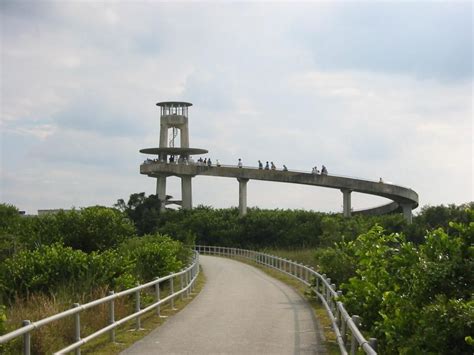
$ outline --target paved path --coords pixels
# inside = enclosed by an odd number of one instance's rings
[[[290,287],[253,267],[230,259],[208,256],[201,256],[201,265],[207,279],[205,286],[197,297],[183,310],[169,319],[166,323],[126,350],[121,354],[325,354],[324,348],[320,343],[321,335],[318,324],[309,305]]]

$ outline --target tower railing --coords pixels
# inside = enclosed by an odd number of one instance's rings
[[[348,354],[355,355],[360,348],[367,354],[376,355],[377,342],[375,338],[365,339],[359,328],[361,323],[360,317],[356,315],[350,316],[340,299],[343,291],[337,290],[336,286],[325,274],[321,274],[317,272],[311,267],[289,260],[276,256],[251,250],[225,247],[215,246],[206,246],[196,245],[195,250],[202,254],[221,256],[235,258],[242,258],[279,271],[284,273],[298,280],[310,288],[318,297],[326,310],[331,322],[341,354]]]

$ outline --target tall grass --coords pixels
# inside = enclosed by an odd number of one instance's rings
[[[293,250],[279,249],[265,249],[264,251],[265,253],[277,256],[304,264],[305,265],[314,267],[317,271],[318,267],[315,255],[317,248],[309,248],[307,249],[297,249]]]
[[[43,319],[71,308],[74,303],[84,304],[92,300],[104,297],[109,293],[106,287],[96,289],[88,294],[82,294],[77,296],[73,296],[67,290],[63,290],[55,294],[48,295],[42,293],[32,294],[28,299],[16,298],[7,313],[7,320],[6,325],[7,331],[12,331],[19,328],[24,320],[37,321]],[[32,353],[51,353],[60,349],[74,342],[74,317],[70,316],[41,327],[35,330],[31,334],[31,349]],[[90,334],[106,325],[108,321],[108,304],[104,304],[85,311],[81,312],[81,335],[84,336]],[[125,316],[131,313],[133,303],[125,297],[115,300],[115,311],[117,319]],[[22,345],[22,339],[19,337],[10,343],[6,351],[7,354],[16,354],[21,353]]]

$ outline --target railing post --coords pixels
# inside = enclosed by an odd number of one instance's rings
[[[368,342],[369,342],[369,344],[376,353],[377,351],[377,339],[375,338],[370,338]]]
[[[109,303],[109,324],[114,324],[115,322],[115,303],[114,299],[111,299]],[[110,342],[115,342],[115,328],[114,328],[110,330],[109,336]],[[114,295],[114,291],[109,291],[109,296],[113,296]]]
[[[158,281],[155,285],[155,301],[158,302],[160,301],[160,285]],[[160,318],[161,316],[160,305],[157,305],[157,314]],[[155,279],[157,280],[160,278],[158,277]]]
[[[342,292],[343,291],[339,290],[337,292],[337,298],[335,302],[336,314],[335,316],[336,320],[336,321],[339,327],[341,327],[342,323],[342,315],[338,306],[337,305],[337,299],[341,298],[342,296]]]
[[[190,268],[190,269],[186,271],[184,275],[185,279],[186,293],[186,298],[188,299],[190,298],[191,288],[190,284],[192,279],[191,275],[192,271],[192,268]]]
[[[180,291],[182,291],[184,288],[184,274],[181,274],[180,277]],[[181,296],[181,300],[184,300],[184,292],[181,292]],[[183,271],[182,269],[181,272]]]
[[[334,315],[336,308],[335,310],[336,306],[336,301],[334,297],[331,295],[333,295],[331,291],[330,295],[331,297],[332,310]],[[333,282],[333,284],[331,284],[331,289],[335,291],[336,290],[336,286]]]
[[[76,342],[81,340],[80,329],[80,312],[78,312],[74,315],[75,321],[75,340]],[[80,355],[81,353],[81,352],[80,348],[76,348],[78,349],[75,349],[75,355]],[[80,304],[78,303],[74,303],[72,308],[76,308],[80,306]]]
[[[352,332],[351,337],[351,350],[350,354],[353,355],[355,355],[358,347],[357,341],[355,336]],[[359,325],[360,317],[356,315],[353,315],[352,318],[353,321],[357,328]]]
[[[171,309],[174,310],[175,310],[174,303],[174,281],[172,276],[170,279],[170,287],[171,303]]]
[[[341,312],[341,330],[342,340],[345,347],[347,343],[347,329],[346,331],[347,323]]]
[[[326,299],[329,303],[331,299],[330,294],[331,296],[330,288],[331,282],[331,278],[327,278],[326,280],[327,284],[330,287],[326,287]]]
[[[23,335],[23,354],[26,355],[30,355],[31,353],[31,334],[32,333],[28,332]],[[31,324],[31,321],[29,320],[23,320],[22,322],[22,326],[27,326]]]
[[[139,312],[141,308],[140,294],[140,290],[137,290],[135,293],[135,312]],[[137,316],[136,321],[136,330],[140,330],[141,328],[141,317],[139,316]]]

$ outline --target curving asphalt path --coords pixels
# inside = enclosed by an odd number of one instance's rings
[[[197,297],[180,312],[169,319],[166,323],[126,350],[121,354],[326,354],[325,347],[320,343],[323,336],[318,323],[310,307],[305,300],[290,287],[249,265],[228,259],[210,256],[200,256],[201,264],[207,279],[205,286]]]

